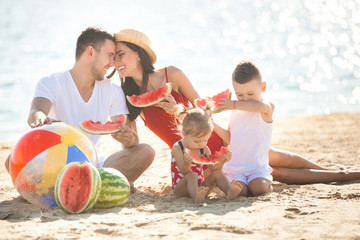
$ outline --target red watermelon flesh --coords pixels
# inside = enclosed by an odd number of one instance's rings
[[[219,158],[229,151],[229,149],[228,147],[224,147],[222,146],[220,150],[215,152],[216,153],[212,154],[208,157],[206,157],[202,154],[200,157],[193,153],[189,150],[186,150],[190,155],[193,159],[193,162],[197,164],[204,165],[212,165],[216,164],[219,160]]]
[[[97,169],[89,163],[85,162],[74,162],[65,166],[58,176],[57,181],[55,187],[55,198],[58,205],[60,207],[64,210],[71,213],[80,213],[92,208],[96,201],[100,193],[101,185],[101,181],[99,173]]]
[[[165,86],[158,88],[155,90],[151,92],[147,92],[140,95],[125,96],[130,104],[136,107],[145,107],[153,105],[163,100],[165,96],[169,96],[171,94],[172,88],[171,84],[166,82]]]
[[[100,135],[115,133],[115,132],[120,131],[118,127],[124,125],[127,117],[124,113],[120,118],[115,120],[114,122],[108,121],[104,124],[103,125],[100,121],[94,122],[90,119],[79,123],[79,127],[84,131],[91,134]]]
[[[213,113],[217,113],[218,112],[216,109],[218,106],[219,108],[218,102],[219,102],[221,98],[226,98],[231,99],[231,91],[228,89],[224,90],[226,91],[220,92],[220,93],[215,95],[211,97],[199,98],[195,99],[194,102],[195,107],[200,108],[205,107],[207,102],[211,101],[212,102],[214,103],[214,108]]]

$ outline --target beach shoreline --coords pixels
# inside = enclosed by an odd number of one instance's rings
[[[134,183],[138,190],[124,207],[105,209],[93,209],[85,213],[77,215],[68,214],[57,208],[46,210],[36,208],[22,199],[13,186],[11,180],[4,167],[4,162],[16,142],[0,142],[0,149],[0,230],[0,239],[161,239],[187,238],[192,239],[229,239],[233,238],[254,239],[360,239],[360,180],[343,183],[296,185],[290,185],[277,182],[273,182],[274,192],[260,197],[240,197],[230,202],[217,192],[211,194],[204,204],[196,204],[189,198],[175,199],[171,194],[170,161],[170,148],[144,126],[140,126],[138,130],[141,142],[149,143],[156,150],[156,156],[152,166]],[[327,168],[347,170],[360,170],[360,113],[336,113],[327,115],[275,118],[272,146],[297,153]],[[111,153],[122,147],[107,135],[105,136],[104,153]],[[228,119],[223,119],[221,123],[226,126]]]

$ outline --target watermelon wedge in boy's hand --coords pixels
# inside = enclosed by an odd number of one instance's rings
[[[228,152],[229,152],[229,148],[228,147],[224,147],[222,146],[220,150],[215,152],[215,153],[210,155],[209,157],[204,157],[206,156],[202,155],[200,157],[190,151],[191,150],[186,149],[185,152],[186,152],[193,158],[192,162],[202,165],[213,165],[219,162],[220,157],[221,157]]]
[[[171,84],[166,82],[165,86],[158,88],[155,90],[151,92],[147,92],[139,95],[126,96],[127,99],[130,104],[136,107],[145,107],[153,105],[163,100],[165,96],[169,96],[171,94],[172,88]]]
[[[205,107],[207,102],[211,102],[214,104],[214,108],[212,111],[212,113],[218,113],[221,111],[216,108],[219,107],[218,102],[220,102],[221,97],[222,98],[226,98],[231,99],[231,95],[232,95],[231,91],[228,89],[226,89],[226,90],[215,95],[211,97],[199,98],[195,99],[194,102],[195,107],[200,108],[201,108]]]
[[[117,132],[120,130],[119,127],[125,124],[127,116],[124,114],[118,119],[117,119],[113,122],[109,121],[104,124],[103,125],[100,121],[94,122],[90,119],[79,123],[79,127],[84,131],[91,134],[100,135],[109,134]]]

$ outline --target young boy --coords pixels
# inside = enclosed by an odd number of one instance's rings
[[[261,95],[266,89],[266,82],[263,82],[259,69],[255,64],[249,61],[242,61],[236,67],[232,76],[232,82],[237,100],[221,99],[219,110],[233,110],[230,117],[229,130],[224,129],[214,122],[214,130],[223,140],[226,144],[230,144],[232,153],[232,159],[226,163],[223,169],[230,181],[235,180],[239,182],[242,186],[242,190],[239,196],[246,196],[249,192],[255,196],[264,194],[272,191],[272,178],[271,174],[272,170],[269,164],[268,154],[271,141],[274,104],[263,100]]]

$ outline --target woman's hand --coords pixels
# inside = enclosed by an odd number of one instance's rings
[[[170,96],[165,96],[164,100],[154,105],[161,108],[166,112],[171,115],[175,115],[178,110],[178,106],[177,103],[172,95],[168,95]]]

